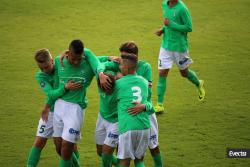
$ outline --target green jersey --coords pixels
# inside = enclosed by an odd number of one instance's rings
[[[48,74],[41,71],[38,71],[35,77],[37,81],[40,86],[40,87],[46,95],[46,104],[50,106],[50,111],[53,112],[54,110],[54,104],[57,98],[58,98],[64,94],[65,92],[64,86],[59,87],[59,83],[58,78],[56,74],[56,70],[53,74]]]
[[[177,4],[173,7],[169,7],[168,2],[168,0],[163,0],[162,6],[163,12],[163,17],[168,19],[170,20],[170,24],[168,26],[164,26],[163,29],[163,35],[161,47],[162,47],[167,50],[171,51],[180,52],[186,52],[188,49],[188,40],[187,33],[192,31],[192,21],[191,16],[187,7],[181,0],[178,0]]]
[[[67,59],[63,59],[64,68],[60,63],[60,57],[55,58],[55,65],[57,69],[58,72],[59,82],[60,85],[65,85],[68,81],[72,80],[76,82],[81,84],[83,86],[79,89],[77,90],[69,90],[60,98],[68,102],[79,104],[84,110],[87,106],[87,102],[86,93],[88,87],[91,83],[93,77],[104,70],[102,65],[100,63],[96,56],[88,49],[84,49],[84,53],[82,61],[77,65],[75,66],[71,65]]]
[[[135,130],[141,130],[150,128],[149,116],[147,112],[142,112],[136,115],[131,115],[128,113],[128,109],[136,105],[131,102],[145,103],[147,102],[148,90],[148,84],[146,80],[142,77],[137,75],[127,75],[116,81],[115,85],[114,94],[116,94],[117,98],[118,106],[117,104],[118,112],[118,118],[119,130],[120,134],[122,134],[128,131]]]
[[[138,63],[136,71],[137,75],[139,75],[146,79],[148,82],[148,96],[147,101],[150,102],[146,104],[147,109],[146,110],[151,114],[155,113],[154,112],[154,109],[152,103],[151,104],[152,100],[152,69],[150,64],[144,61],[139,60]],[[118,63],[112,61],[108,61],[104,63],[104,65],[106,70],[110,70],[118,72],[120,72],[119,65]],[[104,60],[104,56],[100,56],[102,57],[100,58]]]

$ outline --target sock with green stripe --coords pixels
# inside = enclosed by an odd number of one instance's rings
[[[112,164],[114,165],[118,165],[119,163],[119,159],[116,157],[118,156],[112,155]]]
[[[41,153],[41,149],[33,146],[30,151],[29,154],[28,158],[27,167],[36,167],[39,161]]]
[[[138,161],[135,163],[135,167],[145,167],[145,166],[143,161]]]
[[[198,78],[195,72],[189,69],[188,72],[187,79],[191,82],[198,87],[199,87],[200,83]]]
[[[154,163],[154,167],[163,167],[162,158],[161,159],[161,154],[157,154],[153,156]]]
[[[167,77],[165,77],[159,76],[157,86],[157,95],[158,97],[157,102],[162,104],[163,103],[166,90],[167,86]]]
[[[80,165],[79,160],[74,152],[72,154],[72,162],[74,167],[80,167]]]
[[[80,158],[80,154],[78,150],[75,150],[74,153],[78,160]]]
[[[102,167],[112,167],[112,159],[113,155],[108,154],[104,153],[102,153]]]
[[[60,159],[59,163],[59,167],[72,167],[72,159],[68,160]]]

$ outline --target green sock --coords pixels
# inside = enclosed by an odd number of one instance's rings
[[[128,166],[124,166],[119,164],[118,167],[126,167]]]
[[[135,167],[145,167],[145,166],[143,161],[138,161],[135,163]]]
[[[167,85],[167,77],[165,77],[159,76],[157,85],[157,89],[158,103],[163,103],[166,89]]]
[[[41,153],[41,149],[33,146],[30,151],[29,153],[27,165],[29,167],[36,167],[40,158]]]
[[[71,159],[69,160],[60,159],[59,163],[59,167],[72,167],[72,160]]]
[[[161,159],[161,154],[158,154],[153,156],[154,164],[155,166],[153,167],[163,167],[162,158]]]
[[[120,160],[116,157],[118,156],[112,155],[112,164],[114,165],[118,165],[119,161]]]
[[[102,153],[102,167],[112,167],[112,157],[113,155]]]
[[[80,167],[80,164],[78,159],[74,152],[72,154],[72,162],[74,167]]]
[[[195,72],[189,69],[188,72],[187,79],[192,82],[192,83],[198,87],[200,84],[199,80]]]
[[[80,154],[78,150],[75,150],[74,153],[78,160],[80,158]]]

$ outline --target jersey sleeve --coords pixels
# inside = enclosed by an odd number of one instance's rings
[[[152,68],[150,64],[148,62],[145,66],[145,72],[144,77],[148,82],[148,96],[147,100],[151,102],[152,94]]]
[[[86,59],[90,64],[90,65],[96,76],[98,76],[99,73],[104,71],[104,66],[102,65],[97,57],[91,50],[87,49],[85,49],[84,52],[85,54],[83,55],[87,58]]]
[[[183,23],[184,24],[179,24],[170,20],[170,22],[169,27],[174,30],[176,30],[182,32],[192,32],[192,19],[190,14],[187,8],[183,8],[180,12],[180,16]]]
[[[42,89],[46,96],[46,103],[49,105],[53,104],[53,102],[63,95],[65,92],[64,86],[59,87],[58,89],[54,89],[52,85],[44,78],[42,77],[38,77],[37,75],[36,79],[38,83],[39,84],[41,89]]]
[[[120,71],[119,67],[119,63],[112,61],[108,61],[104,63],[103,64],[105,68],[105,70],[110,70],[116,72]]]
[[[109,61],[109,56],[105,56],[101,55],[103,56],[97,56],[97,57],[101,63],[103,63]]]

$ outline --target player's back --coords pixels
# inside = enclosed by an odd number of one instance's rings
[[[127,75],[122,78],[116,81],[115,92],[117,94],[118,108],[118,114],[119,130],[121,134],[126,132],[130,130],[141,130],[150,128],[149,118],[147,113],[146,112],[142,112],[134,116],[128,113],[128,109],[134,106],[133,102],[144,103],[147,101],[148,91],[148,84],[146,80],[142,77],[137,75]]]

